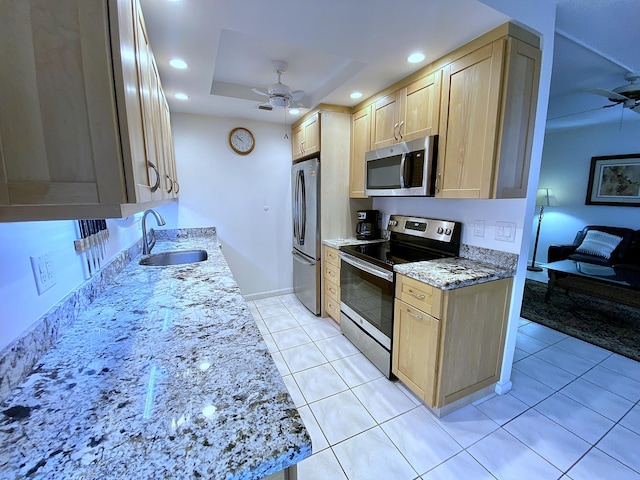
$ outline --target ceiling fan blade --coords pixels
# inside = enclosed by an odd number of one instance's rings
[[[640,114],[640,104],[639,104],[635,106],[630,108],[630,110],[638,114]]]
[[[301,99],[304,97],[305,93],[304,91],[300,90],[297,90],[290,92],[290,95],[291,99],[296,101]]]
[[[265,96],[269,96],[269,93],[266,92],[257,88],[252,88],[252,91],[257,94]]]
[[[604,96],[612,100],[624,101],[629,99],[625,96],[610,90],[602,89],[593,89],[586,92],[590,93],[603,96]]]
[[[588,110],[576,112],[571,113],[562,115],[552,118],[548,118],[547,121],[550,121],[568,117],[582,114],[592,112],[606,108],[618,106],[619,104],[614,103],[614,104],[607,105],[600,107],[593,108]]]
[[[259,104],[257,107],[257,109],[269,111],[271,111],[273,110],[273,106],[271,104],[267,103],[262,103],[264,104]]]

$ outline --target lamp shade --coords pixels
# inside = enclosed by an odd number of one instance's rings
[[[558,202],[553,192],[550,188],[539,188],[537,191],[536,206],[545,206],[543,207],[552,206],[559,206]]]

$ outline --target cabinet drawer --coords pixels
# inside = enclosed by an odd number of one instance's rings
[[[340,268],[334,265],[325,262],[324,271],[325,281],[329,281],[339,285],[340,281]]]
[[[325,250],[325,261],[339,268],[340,266],[339,250],[335,249],[334,248],[325,246],[324,248]]]
[[[332,318],[339,324],[340,322],[340,303],[334,299],[327,295],[325,295],[325,310],[328,315]]]
[[[396,297],[410,305],[424,312],[437,318],[441,318],[442,296],[442,290],[409,277],[402,275],[397,275],[396,286]]]
[[[325,296],[333,298],[338,304],[340,301],[340,287],[336,284],[333,282],[329,281],[325,281]]]

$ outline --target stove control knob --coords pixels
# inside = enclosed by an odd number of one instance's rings
[[[395,220],[390,220],[389,222],[389,226],[397,226],[398,224],[399,223]]]
[[[451,235],[452,231],[450,228],[447,228],[445,231],[445,235]]]
[[[437,233],[439,234],[443,234],[444,231],[443,227],[438,227],[437,229]]]

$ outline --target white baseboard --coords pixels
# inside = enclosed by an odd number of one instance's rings
[[[512,389],[512,381],[508,380],[504,382],[500,382],[496,383],[495,392],[500,395],[504,395]]]
[[[293,293],[293,288],[285,288],[287,289],[282,289],[256,293],[244,295],[245,300],[250,301],[265,298],[276,296],[289,294]]]

